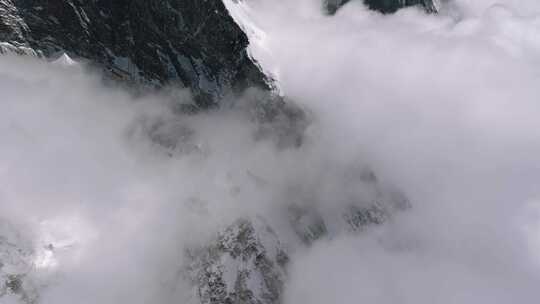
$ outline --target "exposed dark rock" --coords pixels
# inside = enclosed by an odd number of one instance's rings
[[[192,88],[199,106],[206,107],[216,103],[219,98],[231,90],[239,91],[249,86],[267,87],[266,78],[247,55],[248,38],[230,16],[222,1],[210,0],[99,0],[86,1],[74,0],[0,0],[0,42],[6,42],[15,47],[30,47],[48,57],[54,57],[66,51],[71,57],[81,57],[103,68],[109,77],[131,83],[153,87],[168,85]]]
[[[26,34],[28,30],[25,23],[20,16],[20,14],[16,6],[14,5],[12,0],[4,0],[0,2],[0,41],[10,41],[16,43],[24,43]]]
[[[395,13],[398,9],[410,6],[420,6],[424,8],[427,12],[436,12],[436,8],[434,4],[433,0],[363,0],[366,5],[371,9],[378,11],[382,13]],[[352,0],[326,0],[326,8],[330,14],[334,14],[340,7]]]

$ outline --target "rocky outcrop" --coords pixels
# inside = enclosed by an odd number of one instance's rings
[[[384,13],[394,13],[399,9],[404,7],[413,6],[420,6],[424,8],[427,12],[436,12],[436,8],[434,0],[364,0],[364,4],[371,9]],[[326,0],[326,8],[330,14],[334,13],[343,5],[351,1],[349,0]]]
[[[0,41],[9,41],[15,43],[26,43],[26,36],[28,33],[28,29],[23,19],[22,19],[19,11],[15,5],[12,0],[0,0]]]
[[[188,251],[188,260],[185,272],[194,285],[199,302],[203,304],[271,304],[280,303],[285,276],[285,267],[289,259],[281,245],[276,233],[260,218],[253,219],[241,219],[220,233],[214,242],[206,247]]]
[[[0,50],[20,52],[31,48],[36,54],[54,58],[65,52],[75,59],[86,60],[104,69],[105,73],[112,78],[139,86],[160,87],[167,85],[188,87],[194,92],[198,105],[206,107],[216,103],[223,95],[232,90],[239,91],[250,86],[267,88],[266,78],[248,56],[246,49],[248,42],[247,37],[231,17],[221,1],[205,0],[119,0],[109,1],[101,0],[89,1],[67,0],[0,0],[0,42],[6,43]]]

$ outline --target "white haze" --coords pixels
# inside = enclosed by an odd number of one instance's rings
[[[345,167],[368,166],[390,184],[398,185],[410,198],[412,209],[379,228],[359,236],[344,235],[321,241],[307,250],[293,251],[284,303],[537,303],[540,298],[540,84],[540,5],[535,1],[456,1],[445,4],[442,15],[427,15],[412,7],[389,17],[367,11],[358,1],[349,3],[333,17],[324,16],[317,0],[250,0],[249,5],[226,4],[251,35],[253,56],[278,79],[281,91],[311,113],[312,122],[306,131],[306,143],[298,150],[276,148],[271,140],[254,141],[256,126],[243,110],[222,110],[202,115],[177,117],[170,110],[170,101],[160,96],[134,98],[123,92],[103,87],[96,78],[76,68],[57,67],[27,59],[0,57],[0,214],[33,232],[36,244],[65,243],[65,252],[46,264],[38,279],[45,284],[41,300],[47,304],[88,303],[177,303],[185,301],[186,293],[176,281],[184,245],[208,238],[217,228],[244,214],[262,214],[278,218],[287,184],[297,183],[321,196],[320,187],[331,185],[330,192],[339,202]],[[159,120],[175,133],[187,126],[196,131],[186,154],[169,157],[166,150],[152,143],[146,133]],[[252,176],[262,177],[269,186],[258,187]]]

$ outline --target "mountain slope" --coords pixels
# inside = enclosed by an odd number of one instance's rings
[[[33,1],[23,0],[0,0],[0,42],[4,42],[3,52],[10,51],[22,53],[29,48],[37,55],[56,58],[64,51],[72,57],[87,60],[104,69],[108,76],[133,84],[154,87],[169,85],[192,88],[200,107],[210,106],[231,89],[238,91],[250,86],[266,87],[266,79],[249,57],[246,51],[248,41],[246,36],[229,15],[221,1],[178,0],[90,1],[62,0]]]

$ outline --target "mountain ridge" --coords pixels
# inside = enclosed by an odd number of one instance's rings
[[[0,42],[4,43],[0,51],[54,58],[65,52],[72,58],[82,58],[101,68],[108,77],[138,86],[158,87],[169,86],[192,89],[199,107],[210,107],[230,91],[239,92],[248,87],[257,87],[268,89],[268,80],[249,56],[246,50],[248,43],[247,37],[231,17],[221,1],[172,0],[162,1],[153,0],[113,1],[43,0],[38,1],[16,0],[0,0]]]

